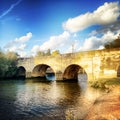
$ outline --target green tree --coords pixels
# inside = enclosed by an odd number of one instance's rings
[[[13,77],[16,75],[17,69],[16,62],[17,58],[17,54],[13,52],[7,52],[6,54],[2,52],[0,54],[0,78],[4,78]]]
[[[43,56],[50,56],[51,54],[51,50],[49,48],[46,52],[42,51],[38,51],[36,56],[38,57]]]
[[[45,54],[46,56],[50,56],[51,55],[51,51],[52,50],[48,49]]]
[[[18,54],[14,52],[7,52],[6,54],[6,58],[9,59],[16,60],[18,56]]]
[[[0,53],[0,77],[3,77],[5,75],[6,67],[6,61],[5,57],[3,53]]]
[[[38,57],[43,56],[46,54],[42,51],[38,51],[36,56]]]
[[[52,52],[52,56],[56,56],[61,54],[60,53],[59,50],[56,50]]]

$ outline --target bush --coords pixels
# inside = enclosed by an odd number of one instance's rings
[[[98,88],[105,88],[105,81],[92,81],[90,84],[91,87]]]
[[[107,89],[111,86],[116,85],[120,85],[120,79],[118,78],[112,78],[110,79],[101,79],[103,80],[100,79],[96,81],[91,81],[89,82],[90,86],[94,88]]]
[[[16,63],[17,55],[15,53],[11,52],[5,54],[1,52],[0,57],[0,78],[10,78],[15,76],[16,74],[17,68]]]

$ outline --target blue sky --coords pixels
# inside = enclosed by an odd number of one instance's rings
[[[58,50],[62,53],[74,52],[80,51],[86,50],[103,49],[105,43],[112,41],[117,37],[120,32],[120,4],[119,0],[115,1],[116,0],[92,0],[94,1],[86,0],[1,0],[0,5],[0,48],[4,51],[9,51],[18,52],[22,56],[26,56],[35,55],[39,51],[45,51],[51,48],[51,51]]]

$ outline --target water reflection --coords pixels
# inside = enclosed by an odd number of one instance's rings
[[[51,80],[54,81],[55,79],[55,74],[53,73],[46,73],[46,78],[47,80]]]
[[[77,100],[80,95],[80,86],[76,83],[58,83],[54,82],[50,83],[45,83],[35,82],[33,86],[33,83],[28,81],[22,88],[23,89],[18,89],[17,94],[17,96],[15,104],[18,105],[22,106],[22,110],[34,108],[36,107],[37,108],[41,107],[42,108],[43,106],[48,108],[49,110],[49,107],[54,106],[62,107],[62,110],[64,107],[73,106],[75,105]]]
[[[82,119],[86,114],[89,109],[89,108],[94,101],[96,97],[97,97],[101,94],[100,92],[87,87],[87,82],[85,79],[84,81],[79,79],[79,82],[58,82],[54,81],[50,82],[42,82],[39,80],[32,79],[29,79],[25,80],[20,80],[4,81],[0,81],[0,118],[3,120],[9,120],[7,119],[16,120],[53,120],[78,119]]]

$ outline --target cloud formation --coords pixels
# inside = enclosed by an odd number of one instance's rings
[[[117,21],[113,24],[105,25],[101,27],[98,29],[92,31],[89,35],[90,36],[96,35],[99,34],[104,34],[108,32],[109,31],[113,32],[117,32],[120,28],[120,20]]]
[[[118,21],[118,19],[120,15],[120,7],[118,3],[119,2],[115,2],[107,3],[107,2],[91,13],[89,12],[73,18],[68,19],[67,21],[63,23],[63,27],[65,31],[61,34],[60,35],[52,36],[45,42],[41,45],[38,44],[33,46],[30,54],[34,55],[39,51],[45,51],[49,49],[53,51],[54,50],[60,50],[61,53],[66,52],[71,52],[91,50],[99,49],[103,49],[105,44],[114,40],[120,32],[119,27],[120,29],[120,21]],[[12,51],[16,52],[22,57],[26,56],[26,51],[27,41],[29,41],[31,39],[32,35],[31,31],[24,36],[22,36],[11,41],[6,44],[5,49],[9,51]],[[84,40],[83,46],[81,46],[81,45],[83,41],[82,40],[78,40],[79,38],[78,39],[79,36],[75,33],[81,30],[83,30],[93,25],[105,25],[101,29],[92,31],[89,36],[89,37]],[[18,2],[14,4],[0,16],[0,18],[1,18],[8,14],[13,8],[19,4],[22,0],[19,0]]]
[[[49,49],[54,50],[59,50],[62,46],[62,48],[67,47],[69,42],[71,42],[69,40],[70,36],[69,32],[65,31],[63,33],[57,36],[54,36],[50,37],[50,39],[42,44],[43,45],[37,45],[33,46],[32,50],[31,50],[33,54],[34,54],[39,51],[44,51]]]
[[[19,38],[15,38],[17,39],[11,41],[6,44],[4,48],[8,51],[17,52],[18,52],[18,53],[22,58],[25,54],[25,52],[24,51],[26,47],[26,42],[30,40],[32,36],[32,33],[30,32],[26,34],[26,35]],[[24,53],[24,54],[23,55],[23,53]]]
[[[85,40],[85,41],[82,47],[79,48],[80,51],[94,50],[99,49],[103,49],[105,44],[107,43],[115,40],[120,32],[120,30],[118,30],[117,33],[116,33],[109,31],[105,34],[104,34],[100,37],[94,36],[94,35],[86,39]]]
[[[0,19],[5,16],[13,10],[15,6],[16,7],[22,0],[18,0],[17,2],[13,4],[5,11],[0,15]]]
[[[13,42],[19,43],[23,43],[28,41],[32,36],[32,33],[30,32],[25,35],[27,36],[23,36],[19,38],[16,38]]]
[[[91,13],[89,12],[81,15],[74,18],[71,18],[67,20],[67,21],[63,23],[63,26],[64,30],[67,30],[71,32],[78,32],[78,31],[86,29],[86,28],[91,26],[94,25],[103,25],[112,23],[116,21],[117,21],[117,20],[120,15],[120,7],[118,2],[116,2],[106,3],[108,2],[104,3],[104,5],[99,7],[99,8]]]

